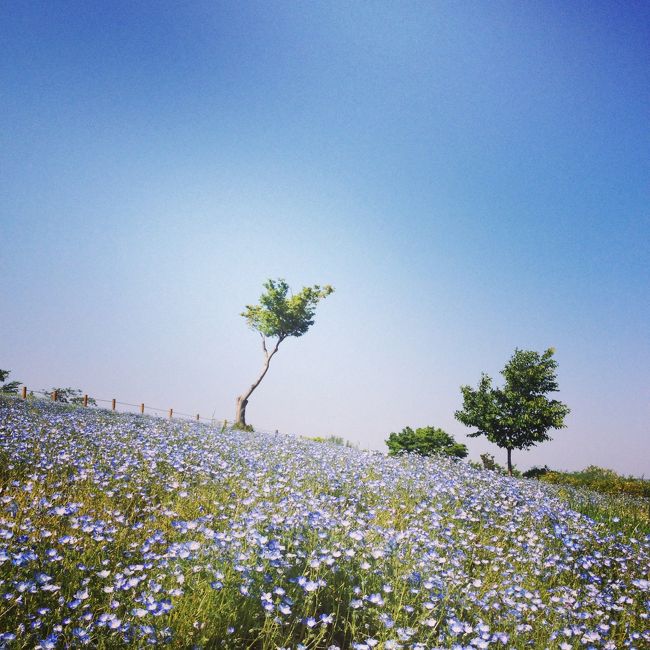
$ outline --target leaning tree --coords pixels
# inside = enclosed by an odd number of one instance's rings
[[[502,371],[505,383],[502,388],[493,387],[491,378],[483,373],[477,389],[462,385],[463,409],[455,412],[455,418],[467,426],[474,427],[478,430],[467,434],[471,437],[485,435],[489,441],[507,450],[508,473],[512,474],[512,449],[526,449],[549,439],[548,430],[564,428],[564,419],[571,410],[563,403],[546,396],[559,390],[556,375],[557,363],[553,357],[554,351],[551,347],[541,354],[534,351],[517,349]]]
[[[261,382],[268,371],[272,357],[276,354],[281,343],[289,337],[299,337],[306,333],[314,321],[317,304],[335,290],[330,285],[305,287],[298,293],[290,296],[288,284],[283,279],[269,280],[263,284],[265,291],[260,297],[260,302],[256,305],[247,305],[241,315],[246,319],[248,325],[261,335],[264,361],[260,374],[247,390],[236,399],[235,427],[246,427],[246,408],[251,395]]]

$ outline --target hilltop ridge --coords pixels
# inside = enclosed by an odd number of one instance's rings
[[[394,458],[290,436],[219,430],[208,425],[2,398],[0,402],[0,565],[0,597],[7,607],[0,621],[0,648],[65,647],[86,644],[96,647],[167,643],[175,647],[419,648],[549,647],[640,648],[650,643],[647,621],[650,557],[649,539],[628,539],[571,510],[545,486],[478,470],[447,458]]]

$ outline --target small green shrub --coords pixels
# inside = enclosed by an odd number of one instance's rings
[[[357,448],[354,444],[340,436],[332,435],[327,436],[304,436],[306,439],[317,442],[330,444],[352,448]]]
[[[18,394],[18,388],[21,384],[21,382],[17,381],[6,382],[6,380],[9,375],[11,371],[5,370],[0,370],[0,393],[11,394]]]
[[[233,423],[230,428],[233,430],[236,430],[250,432],[254,432],[254,428],[252,424],[248,424],[244,425],[239,423]],[[225,426],[228,422],[224,422],[224,427],[222,428],[228,428]]]
[[[497,471],[505,473],[504,468],[496,462],[494,456],[488,453],[484,453],[480,455],[483,468],[488,470]]]
[[[486,452],[480,455],[481,463],[472,463],[472,466],[478,469],[483,469],[497,472],[503,475],[507,475],[508,473],[506,468],[498,463],[496,461],[493,455]],[[512,465],[512,476],[518,477],[522,476],[521,472],[516,469],[516,465]]]
[[[638,497],[650,498],[650,480],[620,475],[613,470],[591,465],[581,471],[575,472],[549,471],[540,476],[541,480],[550,483],[568,485],[579,488],[587,488],[605,494],[623,494]]]
[[[42,392],[50,394],[56,392],[57,401],[63,404],[83,405],[84,401],[82,389],[74,389],[70,387],[53,387],[51,390],[43,389]],[[89,397],[87,401],[89,405],[96,405],[96,399]]]
[[[523,472],[522,475],[523,478],[538,479],[551,471],[547,465],[542,466],[544,467],[539,467],[535,466],[530,468],[530,469]]]

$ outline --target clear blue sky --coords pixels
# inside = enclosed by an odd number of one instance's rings
[[[337,434],[379,449],[388,433],[406,426],[437,425],[465,441],[465,428],[453,418],[463,383],[476,384],[483,370],[496,377],[515,347],[558,350],[560,394],[573,411],[554,441],[513,457],[520,468],[542,463],[573,470],[594,463],[637,474],[650,474],[650,10],[644,2],[366,2],[126,2],[3,2],[0,11],[0,239],[0,364],[30,386],[76,386],[98,396],[232,418],[235,397],[254,378],[262,361],[259,340],[239,315],[244,305],[256,301],[266,277],[284,277],[294,286],[330,282],[338,290],[320,308],[314,328],[303,338],[285,342],[249,407],[248,420],[261,427],[311,434]],[[489,449],[503,462],[504,453],[480,439],[468,439],[472,458]]]

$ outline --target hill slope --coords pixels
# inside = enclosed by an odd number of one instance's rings
[[[648,622],[650,542],[615,535],[568,508],[538,484],[502,477],[451,461],[413,458],[396,459],[287,436],[221,432],[204,425],[0,398],[0,648],[145,645],[167,642],[173,647],[275,648],[280,647],[339,648],[595,648],[650,647]]]

